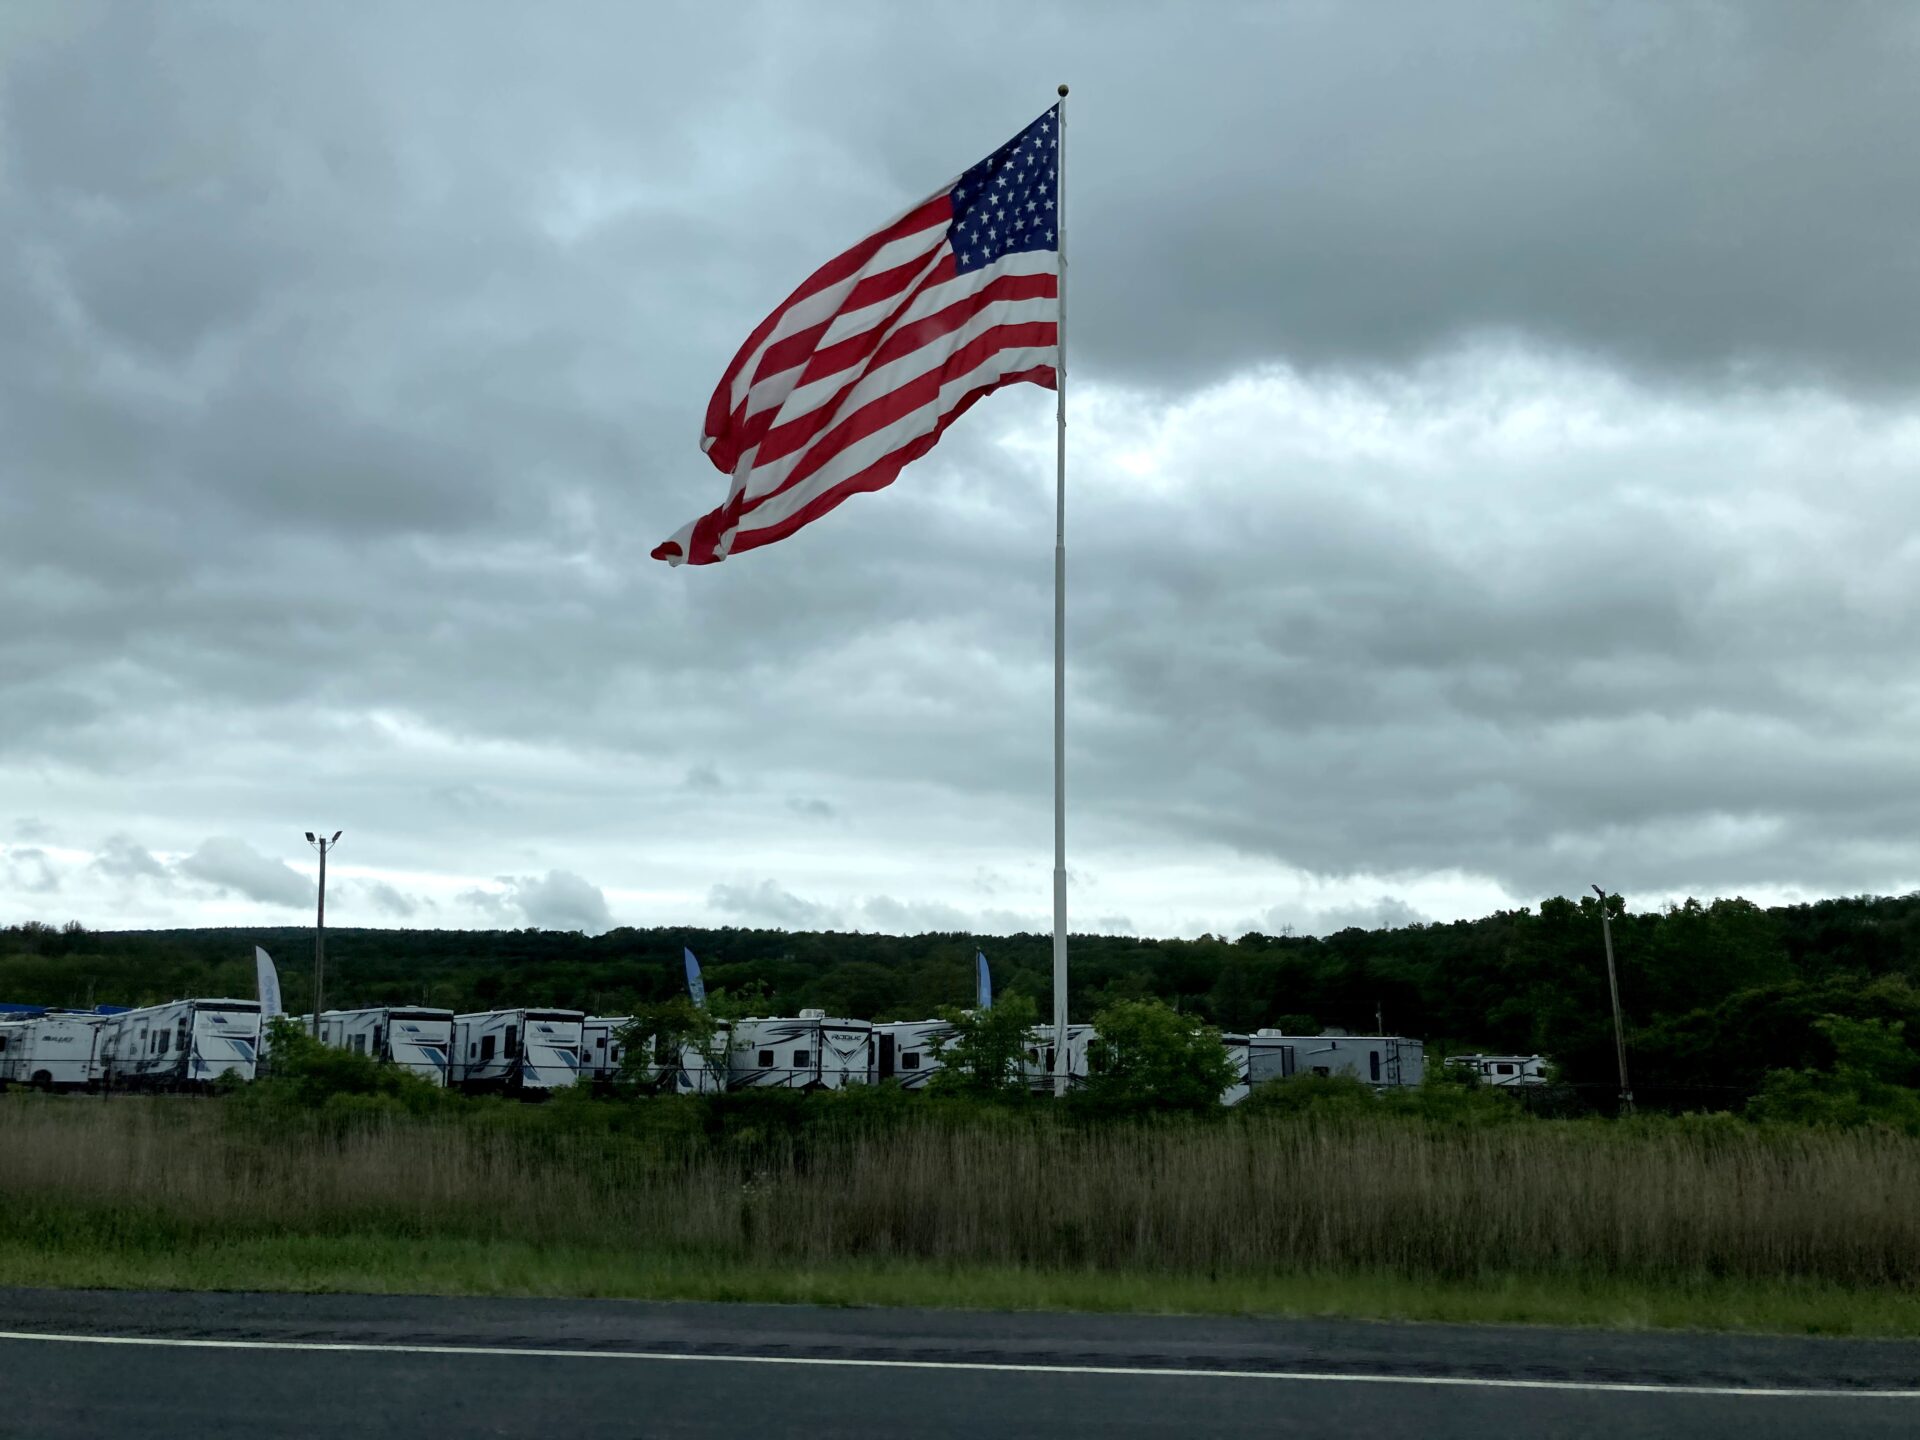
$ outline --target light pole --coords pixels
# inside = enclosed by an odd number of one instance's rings
[[[1600,910],[1614,1024],[1621,1107],[1624,1113],[1632,1114],[1633,1102],[1628,1076],[1623,1024],[1606,891],[1596,884],[1591,887],[1599,897]]]
[[[318,850],[320,856],[316,937],[313,988],[313,1011],[312,1034],[317,1041],[320,1033],[320,1018],[323,1006],[326,862],[328,853],[338,842],[343,832],[337,831],[329,838],[317,837],[314,832],[306,832],[305,839]]]

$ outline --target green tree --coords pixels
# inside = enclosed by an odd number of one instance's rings
[[[1023,995],[1004,995],[990,1009],[944,1009],[939,1017],[952,1027],[949,1033],[932,1041],[942,1067],[929,1084],[936,1093],[964,1095],[987,1099],[1020,1099],[1028,1094],[1024,1063],[1037,1013],[1034,1001]]]
[[[322,1044],[290,1017],[276,1016],[268,1021],[268,1058],[263,1081],[252,1087],[249,1099],[266,1107],[283,1101],[302,1108],[320,1108],[340,1097],[380,1097],[419,1113],[439,1108],[448,1101],[447,1091],[396,1065],[372,1056]]]
[[[1904,1039],[1904,1022],[1864,1021],[1829,1014],[1814,1023],[1834,1048],[1835,1062],[1831,1071],[1806,1069],[1769,1071],[1759,1093],[1748,1106],[1748,1116],[1758,1120],[1847,1126],[1881,1125],[1920,1135],[1920,1093],[1901,1083],[1911,1073],[1914,1056]]]
[[[614,1077],[617,1089],[648,1094],[674,1091],[687,1054],[697,1055],[710,1072],[726,1073],[728,1036],[718,1016],[681,995],[637,1006],[629,1022],[616,1033],[623,1052]]]
[[[1215,1109],[1235,1074],[1215,1028],[1197,1025],[1161,1001],[1149,1000],[1111,1004],[1094,1017],[1095,1038],[1089,1046],[1088,1078],[1076,1093],[1083,1107],[1103,1111],[1166,1109],[1206,1112]]]

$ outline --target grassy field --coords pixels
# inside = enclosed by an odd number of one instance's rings
[[[1384,1116],[1316,1115],[1080,1128],[1051,1117],[921,1109],[796,1128],[790,1108],[703,1110],[696,1102],[480,1108],[421,1118],[375,1109],[282,1114],[233,1102],[9,1097],[0,1100],[0,1283],[708,1298],[1703,1326],[1855,1334],[1920,1334],[1920,1141],[1880,1132],[1767,1129],[1727,1120],[1450,1125]]]

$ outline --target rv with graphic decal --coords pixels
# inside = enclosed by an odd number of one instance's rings
[[[839,1089],[869,1083],[873,1026],[870,1021],[827,1017],[822,1009],[803,1009],[797,1018],[749,1018],[732,1022],[727,1088]]]
[[[666,1093],[691,1094],[721,1093],[726,1085],[725,1060],[729,1036],[728,1022],[715,1022],[711,1051],[722,1060],[719,1068],[712,1067],[698,1045],[682,1044],[676,1057],[667,1037],[628,1037],[632,1016],[588,1016],[582,1024],[581,1069],[582,1081],[603,1090],[610,1088],[628,1057],[628,1044],[647,1045],[651,1051],[638,1066],[630,1068],[630,1075]]]
[[[189,999],[135,1009],[102,1019],[100,1052],[100,1078],[115,1087],[157,1089],[205,1089],[226,1075],[243,1082],[255,1079],[261,1028],[260,1006],[257,1001],[234,999]]]
[[[952,1036],[954,1027],[943,1019],[876,1023],[873,1028],[873,1079],[875,1083],[894,1082],[906,1090],[925,1089],[942,1066],[938,1043]]]
[[[451,1081],[461,1089],[472,1092],[496,1092],[534,1095],[572,1086],[580,1079],[583,1011],[553,1009],[511,1009],[459,1015],[454,1020]]]
[[[1024,1056],[1023,1070],[1029,1089],[1038,1092],[1050,1091],[1055,1084],[1054,1069],[1056,1050],[1056,1035],[1052,1026],[1036,1025],[1029,1031],[1029,1045]],[[1084,1080],[1088,1072],[1089,1048],[1096,1034],[1092,1026],[1087,1024],[1070,1024],[1067,1028],[1067,1074],[1070,1087]]]
[[[371,1007],[353,1010],[324,1012],[320,1018],[319,1040],[324,1044],[391,1063],[437,1086],[447,1086],[455,1019],[452,1010],[420,1007]],[[312,1016],[292,1017],[303,1031],[312,1033]]]

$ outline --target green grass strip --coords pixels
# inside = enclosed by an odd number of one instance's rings
[[[793,1265],[460,1239],[414,1239],[352,1234],[263,1237],[190,1242],[164,1250],[93,1245],[65,1247],[0,1239],[0,1284],[34,1287],[607,1298],[1171,1314],[1324,1317],[1443,1322],[1545,1324],[1633,1329],[1681,1328],[1845,1336],[1920,1337],[1920,1295],[1800,1283],[1699,1279],[1659,1286],[1604,1279],[1495,1275],[1469,1281],[1430,1281],[1380,1273],[1200,1277],[1122,1272],[943,1266],[902,1262]]]

